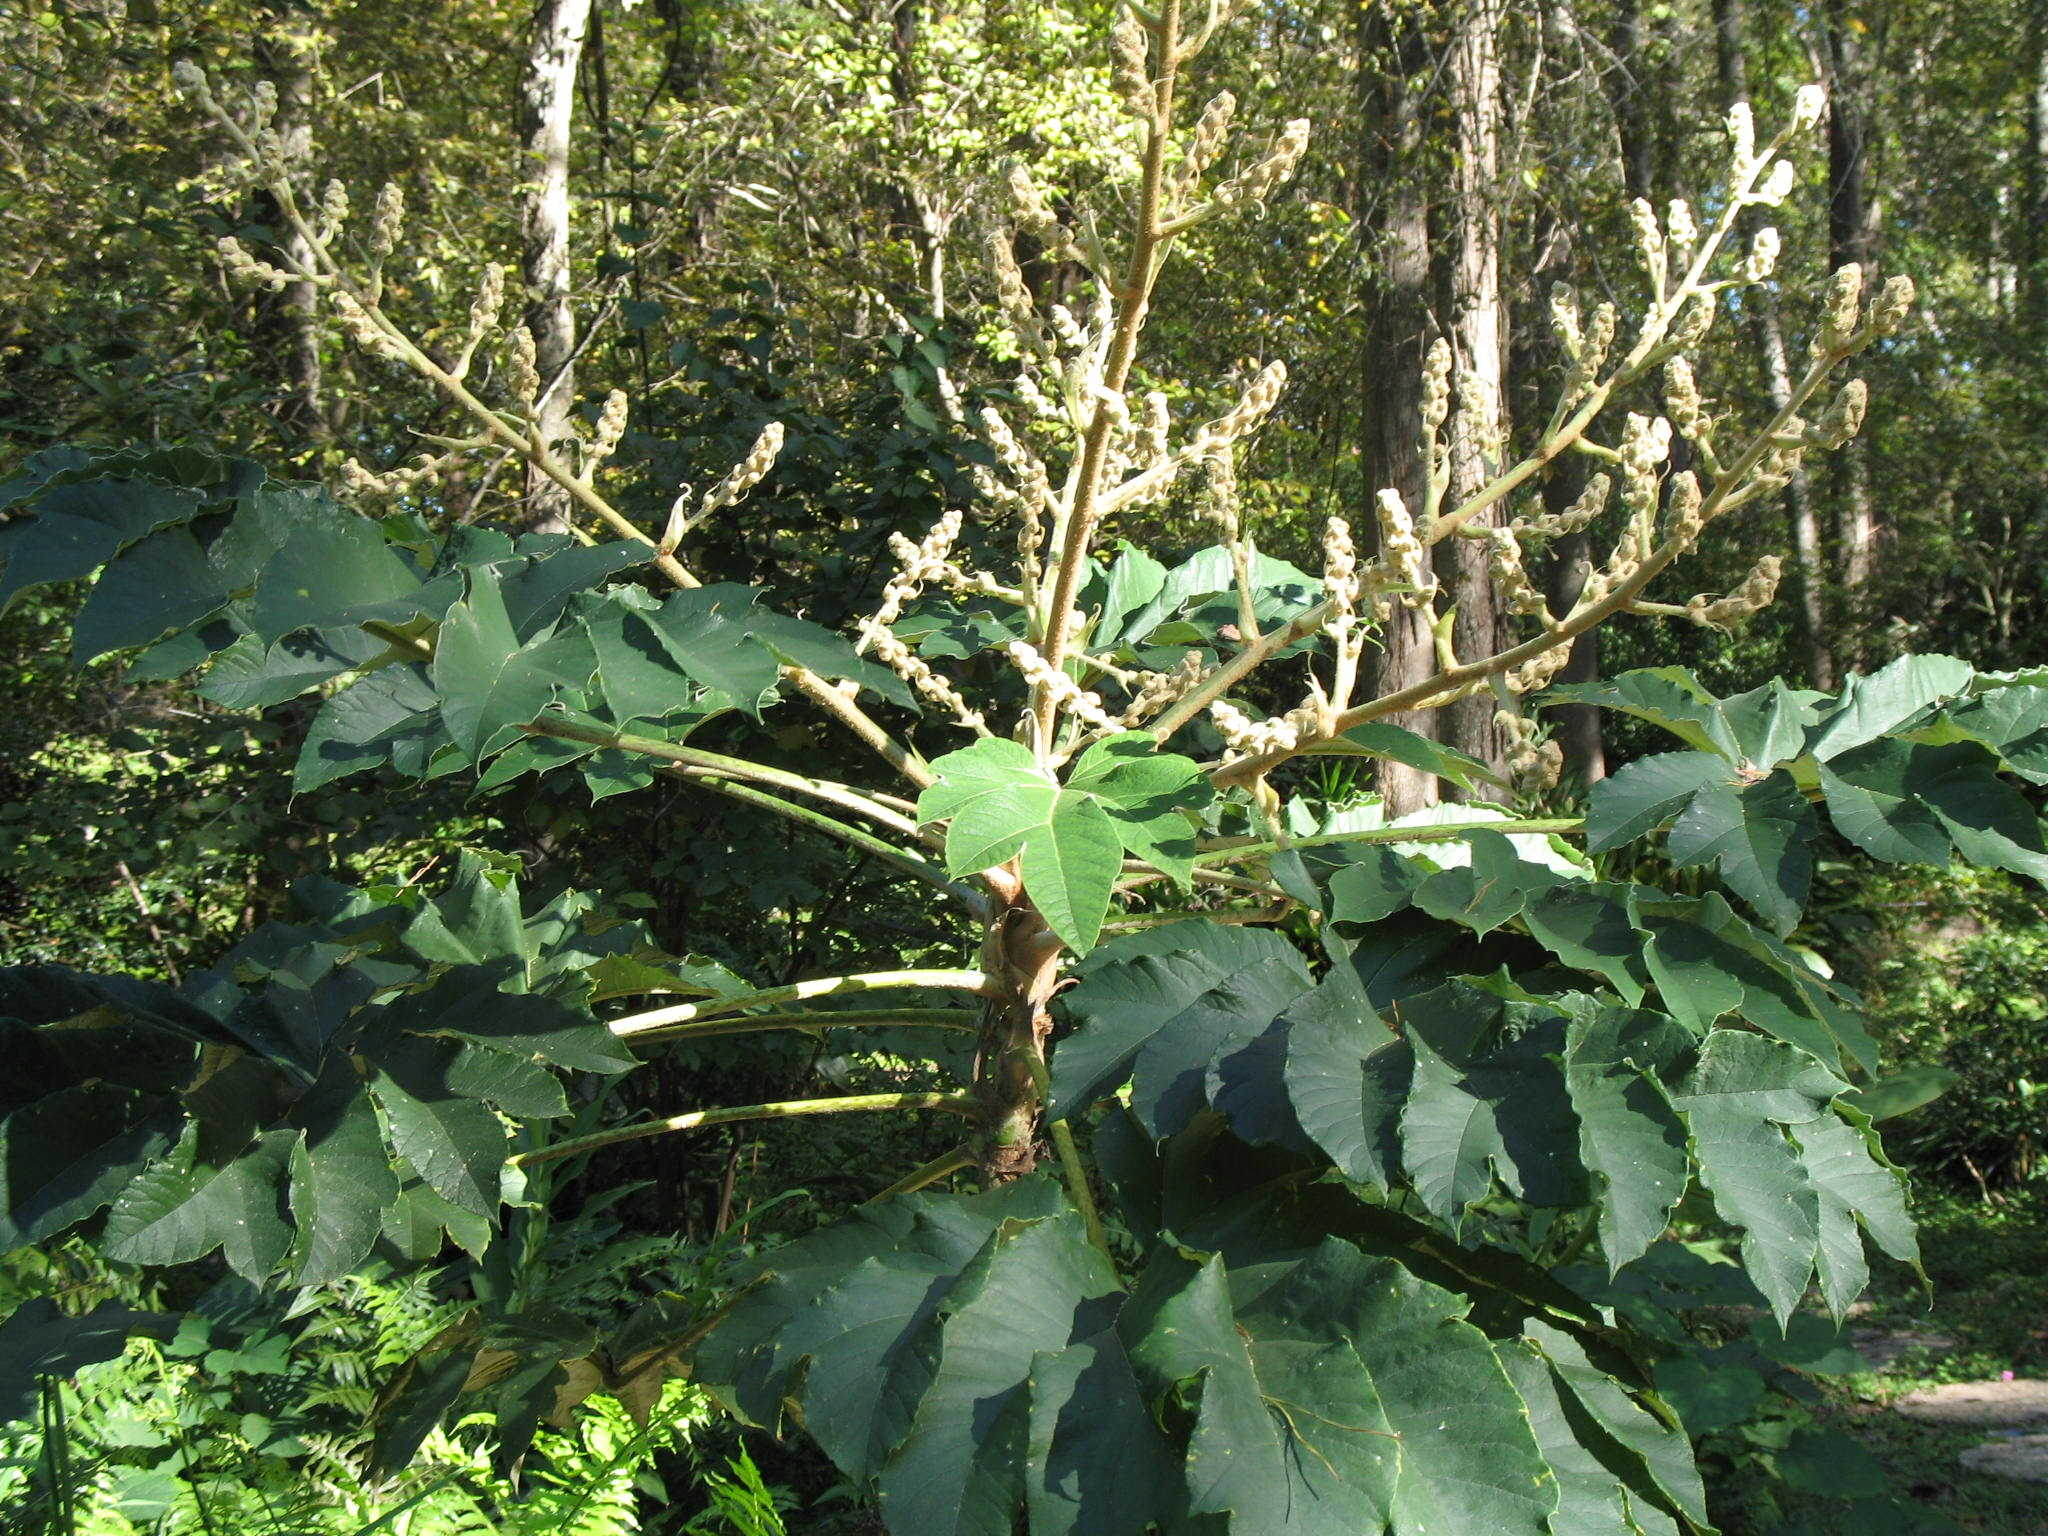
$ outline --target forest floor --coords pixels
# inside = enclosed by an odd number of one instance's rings
[[[1962,1460],[1965,1452],[2021,1434],[2048,1433],[2048,1423],[1994,1427],[1925,1422],[1894,1407],[1903,1397],[1958,1383],[1998,1383],[2048,1377],[2048,1190],[2008,1196],[1999,1205],[1922,1189],[1915,1200],[1932,1301],[1909,1272],[1895,1267],[1873,1286],[1868,1311],[1855,1319],[1856,1340],[1867,1357],[1897,1354],[1883,1368],[1829,1382],[1827,1418],[1855,1435],[1882,1462],[1897,1497],[1939,1529],[1942,1518],[1965,1531],[2012,1536],[2048,1536],[2048,1485],[1972,1470]],[[1833,1531],[1818,1507],[1798,1510],[1793,1530]]]

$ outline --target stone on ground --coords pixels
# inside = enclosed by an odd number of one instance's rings
[[[1933,1355],[1947,1354],[1955,1348],[1956,1342],[1951,1336],[1933,1332],[1897,1331],[1879,1328],[1858,1328],[1851,1331],[1850,1340],[1856,1351],[1866,1359],[1874,1370],[1881,1372],[1888,1370],[1907,1354],[1918,1351]]]
[[[2033,1378],[1952,1384],[1908,1394],[1890,1405],[1898,1412],[1921,1422],[1966,1427],[2016,1427],[2048,1423],[2048,1381]]]
[[[2048,1483],[2048,1434],[2032,1434],[1988,1443],[1963,1452],[1960,1459],[1963,1466],[1976,1472],[2037,1482]]]

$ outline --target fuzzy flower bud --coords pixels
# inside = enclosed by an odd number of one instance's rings
[[[1696,439],[1706,436],[1710,428],[1702,397],[1689,360],[1681,355],[1669,359],[1665,371],[1665,401],[1667,413],[1677,429],[1685,438]]]
[[[1494,722],[1507,741],[1506,765],[1513,776],[1529,787],[1546,788],[1556,785],[1561,775],[1563,760],[1561,745],[1555,741],[1538,741],[1538,723],[1529,717],[1502,710],[1495,713]]]
[[[494,262],[486,265],[481,276],[477,296],[472,304],[469,315],[469,334],[473,344],[496,327],[503,306],[505,270],[502,265]]]
[[[1902,328],[1911,311],[1915,296],[1915,287],[1911,278],[1901,275],[1888,278],[1879,295],[1869,308],[1868,321],[1874,335],[1881,337],[1894,335]]]
[[[1308,119],[1295,119],[1286,124],[1272,151],[1250,168],[1220,185],[1216,193],[1216,201],[1226,207],[1261,202],[1279,186],[1291,178],[1298,162],[1307,145],[1311,126]]]
[[[172,75],[175,86],[181,94],[203,104],[211,101],[210,86],[205,72],[195,63],[188,59],[179,59],[172,64]]]
[[[699,517],[741,501],[771,471],[784,444],[785,430],[781,422],[769,422],[762,430],[746,456],[705,496]],[[949,513],[956,537],[961,515],[955,511]]]
[[[1431,345],[1425,357],[1422,388],[1421,415],[1426,433],[1432,436],[1441,428],[1450,413],[1450,378],[1452,366],[1452,353],[1447,341],[1439,336]]]
[[[1639,253],[1647,270],[1660,291],[1667,274],[1667,253],[1664,236],[1653,207],[1646,199],[1638,198],[1632,201],[1629,209]]]
[[[1276,359],[1264,367],[1247,388],[1234,409],[1201,429],[1204,437],[1223,443],[1235,442],[1255,430],[1276,405],[1285,386],[1287,371],[1285,363]]]
[[[1058,227],[1058,220],[1052,208],[1026,168],[1019,163],[1010,167],[1006,180],[1011,199],[1012,217],[1023,232],[1043,238]]]
[[[386,183],[377,195],[368,242],[368,247],[373,258],[380,260],[389,254],[396,245],[402,231],[404,215],[404,202],[402,189],[395,183]]]
[[[1765,226],[1756,231],[1745,260],[1743,275],[1745,282],[1756,283],[1765,280],[1774,271],[1780,252],[1780,237],[1775,227]]]
[[[589,449],[588,464],[593,468],[613,455],[622,439],[628,418],[628,400],[623,391],[614,388],[608,394],[598,420]]]
[[[1753,113],[1748,101],[1738,101],[1729,108],[1725,125],[1732,149],[1736,175],[1740,178],[1755,162],[1755,130]]]
[[[1775,555],[1762,557],[1737,590],[1717,600],[1709,600],[1704,594],[1691,599],[1686,606],[1690,616],[1702,625],[1726,631],[1732,624],[1767,607],[1775,598],[1782,576],[1782,559]]]
[[[1791,162],[1782,159],[1774,162],[1763,179],[1750,194],[1749,201],[1773,207],[1780,205],[1792,191],[1795,183],[1796,172]]]
[[[512,402],[522,410],[531,411],[538,397],[541,383],[537,372],[535,340],[530,329],[522,324],[512,330],[508,339],[507,386]]]
[[[380,329],[353,296],[343,290],[332,294],[332,304],[336,317],[344,332],[354,343],[373,355],[386,358],[394,358],[400,355],[398,343]]]
[[[1675,199],[1669,202],[1666,219],[1666,228],[1668,239],[1672,247],[1689,252],[1698,240],[1698,228],[1689,204],[1684,199]]]
[[[1671,330],[1671,339],[1678,347],[1687,349],[1697,346],[1710,330],[1715,314],[1715,305],[1711,294],[1695,292]]]
[[[1822,324],[1811,345],[1812,354],[1817,357],[1848,349],[1857,327],[1863,281],[1862,269],[1857,263],[1846,263],[1831,275],[1824,302]]]
[[[1557,283],[1552,286],[1550,293],[1550,318],[1553,331],[1565,356],[1574,360],[1581,352],[1583,345],[1583,334],[1577,295],[1567,284]]]
[[[1420,541],[1411,515],[1399,491],[1389,487],[1378,492],[1376,504],[1380,534],[1380,559],[1390,570],[1397,584],[1407,589],[1399,597],[1404,606],[1420,609],[1431,605],[1437,588],[1427,549]]]
[[[1860,432],[1867,412],[1868,390],[1864,379],[1853,379],[1844,384],[1829,407],[1810,431],[1809,438],[1817,446],[1830,450],[1840,450]]]
[[[1149,66],[1147,38],[1144,26],[1128,7],[1119,7],[1119,13],[1112,33],[1111,44],[1114,83],[1128,110],[1140,119],[1149,119],[1156,114],[1157,106]]]
[[[1668,483],[1667,526],[1669,535],[1687,550],[1695,544],[1705,524],[1702,516],[1703,494],[1696,476],[1689,470],[1673,475]]]
[[[1805,131],[1818,124],[1827,106],[1827,99],[1824,87],[1818,83],[1810,83],[1801,87],[1795,96],[1793,118],[1795,131]]]
[[[216,243],[217,258],[233,278],[279,292],[293,280],[290,274],[270,263],[255,258],[234,237],[222,237]]]
[[[1194,191],[1203,175],[1222,153],[1236,106],[1236,99],[1229,91],[1220,93],[1207,104],[1191,135],[1183,158],[1176,170],[1175,179],[1176,201],[1185,201]]]
[[[329,179],[324,186],[319,207],[319,218],[324,229],[330,237],[347,219],[350,207],[350,202],[346,186],[338,179]]]

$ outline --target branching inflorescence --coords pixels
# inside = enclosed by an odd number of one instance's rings
[[[1694,358],[1726,295],[1771,278],[1779,239],[1763,227],[1739,250],[1729,238],[1746,212],[1784,200],[1795,176],[1783,154],[1823,113],[1821,89],[1803,88],[1787,124],[1761,145],[1746,104],[1729,112],[1727,174],[1705,227],[1685,201],[1630,210],[1648,297],[1638,316],[1555,289],[1549,313],[1565,367],[1548,417],[1514,456],[1488,392],[1442,339],[1428,351],[1422,376],[1419,504],[1390,487],[1374,495],[1369,552],[1353,519],[1330,517],[1322,538],[1321,593],[1279,619],[1259,606],[1260,557],[1238,485],[1241,454],[1285,392],[1285,364],[1264,363],[1222,414],[1177,423],[1168,395],[1133,382],[1154,287],[1177,240],[1205,222],[1263,202],[1291,178],[1309,139],[1309,123],[1294,120],[1249,149],[1229,93],[1215,96],[1182,132],[1184,70],[1250,0],[1210,0],[1198,24],[1181,0],[1125,4],[1112,37],[1113,77],[1144,148],[1128,226],[1119,239],[1053,197],[1020,165],[1003,178],[1008,227],[989,242],[997,314],[1019,368],[1008,392],[1017,412],[969,409],[951,378],[940,380],[948,417],[983,442],[992,462],[973,471],[980,505],[948,510],[921,540],[894,539],[895,569],[856,637],[858,650],[900,676],[935,719],[973,734],[976,771],[1029,779],[1004,812],[1024,818],[979,841],[961,831],[973,790],[950,783],[860,706],[857,687],[789,662],[781,675],[928,795],[924,806],[760,765],[541,717],[523,729],[662,758],[666,770],[831,835],[960,898],[985,927],[982,968],[990,1010],[977,1069],[983,1174],[1000,1180],[1030,1166],[1061,947],[1087,947],[1111,898],[1170,876],[1261,898],[1242,920],[1267,921],[1288,904],[1261,864],[1285,840],[1271,771],[1384,717],[1491,694],[1514,771],[1554,778],[1558,759],[1518,705],[1555,678],[1577,636],[1624,612],[1725,627],[1772,601],[1781,564],[1766,556],[1733,591],[1670,601],[1651,594],[1720,517],[1787,484],[1808,451],[1840,448],[1860,429],[1868,398],[1860,379],[1821,395],[1840,365],[1905,322],[1913,288],[1901,277],[1867,298],[1856,266],[1833,274],[1804,374],[1765,426],[1742,440],[1702,391]],[[430,354],[386,308],[385,264],[402,236],[403,200],[387,187],[356,235],[346,191],[333,182],[314,200],[296,187],[305,148],[275,130],[275,97],[260,86],[239,114],[220,102],[197,69],[180,66],[179,84],[217,122],[276,200],[297,249],[260,257],[225,239],[219,255],[234,276],[262,285],[311,284],[353,342],[425,379],[472,424],[408,467],[378,472],[350,461],[344,477],[365,496],[418,492],[469,453],[515,455],[566,492],[585,528],[648,544],[653,565],[677,589],[700,585],[682,550],[690,534],[763,481],[783,445],[772,424],[741,463],[703,494],[683,488],[659,531],[640,528],[600,488],[629,418],[626,395],[610,392],[591,426],[545,435],[533,335],[503,321],[505,272],[488,267],[447,361]],[[1190,494],[1227,563],[1236,612],[1215,647],[1140,666],[1096,631],[1105,615],[1083,602],[1097,551],[1125,515]],[[1021,711],[935,667],[898,628],[927,591],[1008,608],[1010,638],[996,650],[1022,683]],[[1102,810],[1150,750],[1161,817],[1237,790],[1274,840],[1215,836],[1174,855],[1156,833]],[[1476,541],[1517,639],[1488,655],[1461,655],[1433,551],[1455,539]],[[1064,814],[1087,822],[1108,863],[1087,873],[1093,914],[1072,911],[1070,869],[1056,894],[1033,878],[1033,828]],[[1598,523],[1619,529],[1568,608],[1556,612],[1527,565],[1529,548]],[[1375,694],[1367,653],[1400,608],[1434,638],[1435,668],[1419,682]],[[1071,305],[1037,297],[1017,257],[1016,236],[1086,275]],[[1305,670],[1297,703],[1275,715],[1246,707],[1243,684],[1269,664]],[[961,563],[969,519],[1007,525],[1008,573]],[[1539,496],[1546,474],[1575,455],[1595,468],[1571,505],[1546,511]],[[1198,719],[1222,737],[1221,758],[1200,764],[1159,751]],[[881,837],[767,792],[793,794],[869,820]],[[1478,489],[1454,496],[1475,463],[1489,468]]]

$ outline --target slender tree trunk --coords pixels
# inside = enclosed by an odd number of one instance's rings
[[[536,365],[543,391],[538,410],[540,433],[551,443],[567,437],[574,401],[575,316],[571,304],[569,158],[577,73],[590,16],[591,0],[541,0],[534,16],[521,92],[521,130],[528,158],[522,270],[528,298],[526,322],[534,337]],[[569,495],[536,470],[528,468],[523,520],[536,530],[563,531],[569,526]]]
[[[317,288],[310,282],[290,282],[278,298],[285,338],[283,361],[287,392],[278,412],[279,423],[305,442],[317,444],[329,435],[323,400],[320,319]],[[310,137],[313,102],[313,41],[302,17],[280,10],[268,12],[269,25],[258,44],[258,58],[279,94],[275,128],[289,143]],[[313,265],[310,244],[296,230],[280,229],[284,249],[293,264],[308,269]]]
[[[991,924],[984,941],[983,968],[1002,983],[1003,993],[987,1002],[975,1073],[976,1092],[984,1103],[982,1144],[977,1150],[981,1176],[986,1185],[1007,1182],[1034,1171],[1038,1160],[1040,1088],[1052,1025],[1048,1005],[1061,980],[1061,943],[1022,890]]]
[[[1872,106],[1871,41],[1862,5],[1853,0],[1826,0],[1821,8],[1825,65],[1829,95],[1829,231],[1831,268],[1854,262],[1863,268],[1866,284],[1875,283],[1876,208],[1868,188],[1870,119]],[[1860,632],[1867,619],[1868,588],[1875,562],[1877,533],[1867,447],[1860,439],[1849,444],[1837,461],[1842,496],[1837,516],[1837,548],[1847,621],[1842,649],[1849,666],[1860,666],[1864,649]]]
[[[1449,90],[1456,130],[1452,209],[1456,233],[1450,244],[1453,351],[1461,377],[1458,405],[1460,428],[1453,440],[1450,499],[1453,504],[1479,491],[1499,468],[1506,431],[1506,317],[1501,281],[1502,203],[1500,160],[1504,116],[1499,52],[1502,0],[1467,0],[1454,23],[1449,56]],[[1440,574],[1456,603],[1452,645],[1461,660],[1494,654],[1505,634],[1485,543],[1459,537],[1438,547]],[[1494,721],[1497,705],[1488,692],[1447,708],[1443,734],[1447,742],[1505,774],[1505,743]],[[1495,525],[1501,516],[1498,506],[1473,521],[1472,527]]]
[[[2048,0],[2028,0],[2026,45],[2031,74],[2029,85],[2026,133],[2023,146],[2020,185],[2022,205],[2017,213],[2014,257],[2022,332],[2037,345],[2048,336]]]
[[[1429,231],[1426,192],[1419,158],[1424,136],[1423,90],[1428,64],[1425,41],[1411,9],[1394,0],[1373,0],[1358,11],[1360,107],[1357,221],[1369,268],[1365,353],[1360,369],[1364,390],[1361,458],[1367,501],[1381,488],[1397,489],[1412,509],[1421,507],[1425,486],[1420,412],[1424,355],[1428,340]],[[1422,615],[1397,603],[1385,631],[1376,687],[1381,694],[1397,691],[1430,676],[1434,657],[1430,627]],[[1436,802],[1438,780],[1415,769],[1382,759],[1377,782],[1389,815],[1402,815]],[[1436,716],[1407,712],[1391,717],[1395,724],[1434,735]],[[1370,505],[1352,520],[1364,531],[1377,528]]]
[[[1804,466],[1794,470],[1784,493],[1798,579],[1798,614],[1810,685],[1828,691],[1836,687],[1837,669],[1826,620],[1826,563],[1810,480]],[[1763,357],[1766,390],[1773,412],[1782,411],[1790,401],[1792,384],[1789,356],[1775,290],[1766,285],[1746,291],[1745,309],[1752,319]],[[1748,100],[1749,88],[1745,54],[1746,20],[1743,0],[1713,0],[1718,72],[1728,103]],[[1763,221],[1752,214],[1745,214],[1741,226],[1746,237],[1752,237]]]

